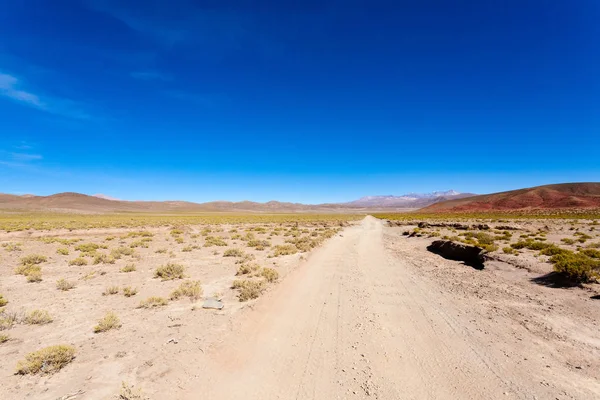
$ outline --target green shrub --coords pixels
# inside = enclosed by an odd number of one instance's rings
[[[589,257],[597,259],[600,259],[600,250],[594,249],[585,249],[580,252],[582,253]]]
[[[273,247],[274,252],[272,256],[276,257],[284,255],[291,255],[297,253],[298,251],[297,247],[294,245],[289,244],[287,245],[277,245]]]
[[[69,249],[67,248],[58,248],[57,250],[57,254],[62,255],[69,255]]]
[[[600,270],[600,261],[589,257],[587,255],[580,253],[575,253],[568,251],[550,257],[550,262],[554,264],[554,270],[559,273],[564,275],[569,279],[576,282],[590,282],[596,279]]]
[[[79,251],[82,253],[92,253],[99,249],[101,246],[97,244],[93,243],[84,243],[86,244],[81,244],[75,247],[75,250]]]
[[[562,242],[568,245],[573,245],[575,242],[575,240],[570,238],[565,238],[561,239]]]
[[[115,259],[114,257],[104,254],[97,254],[94,258],[93,263],[94,265],[101,264],[114,264],[116,260]]]

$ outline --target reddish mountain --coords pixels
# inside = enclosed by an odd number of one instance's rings
[[[420,210],[426,212],[452,212],[475,211],[494,211],[527,210],[570,209],[585,209],[600,208],[600,182],[590,183],[569,183],[548,185],[472,197],[442,202],[426,207]]]

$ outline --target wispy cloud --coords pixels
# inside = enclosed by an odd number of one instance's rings
[[[174,79],[171,75],[163,73],[156,71],[148,70],[146,71],[136,71],[131,73],[130,76],[135,79],[142,80],[152,80],[171,81]]]
[[[24,90],[18,89],[18,79],[11,75],[0,73],[0,93],[1,95],[37,108],[44,110],[46,109],[46,105],[40,100],[39,96]]]
[[[43,97],[29,90],[22,88],[20,81],[16,76],[0,72],[0,96],[5,97],[13,101],[26,106],[32,107],[45,112],[66,117],[78,119],[89,119],[90,115],[81,109],[78,103],[70,99],[53,97],[47,96]]]
[[[11,150],[4,150],[0,149],[0,165],[15,168],[29,168],[34,166],[36,162],[43,159],[43,156],[37,153],[31,152],[24,152],[22,148],[23,144],[19,144],[21,145],[13,146]],[[33,149],[32,145],[27,147],[31,150]],[[14,151],[19,150],[21,151]]]

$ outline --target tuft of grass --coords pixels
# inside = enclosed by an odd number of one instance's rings
[[[140,388],[136,389],[125,382],[122,382],[121,390],[120,390],[119,394],[116,399],[119,400],[149,400],[149,398],[144,395]]]
[[[37,283],[42,281],[42,275],[41,268],[38,268],[34,270],[30,270],[26,275],[26,278],[27,282],[32,283]]]
[[[219,246],[227,246],[227,244],[222,238],[213,236],[206,236],[205,240],[204,247]]]
[[[273,257],[277,257],[279,256],[296,254],[298,252],[298,248],[294,245],[293,244],[290,244],[286,245],[278,245],[274,246],[274,250]]]
[[[74,288],[75,286],[76,285],[72,282],[65,280],[67,279],[61,278],[63,279],[59,279],[56,284],[57,289],[63,291],[67,291]]]
[[[185,268],[183,265],[172,263],[166,263],[168,264],[158,267],[155,271],[154,278],[160,278],[164,281],[167,280],[182,279],[186,276],[184,274]]]
[[[93,263],[94,265],[101,264],[113,264],[116,262],[115,258],[106,254],[96,254],[94,258]]]
[[[508,246],[507,247],[503,247],[503,249],[502,249],[505,254],[510,254],[517,255],[520,253],[517,250],[512,248],[513,247]]]
[[[10,340],[10,337],[6,334],[0,334],[0,344],[2,344]]]
[[[243,257],[245,253],[244,254],[243,250],[236,248],[230,248],[232,249],[227,249],[223,254],[224,257]]]
[[[172,300],[176,300],[182,297],[188,297],[192,300],[198,300],[202,296],[203,292],[200,281],[192,281],[188,280],[181,283],[179,287],[171,293],[170,298]]]
[[[128,287],[124,287],[123,290],[123,295],[126,297],[131,297],[137,294],[137,288]]]
[[[575,242],[575,240],[571,238],[565,238],[561,239],[562,242],[568,245],[573,245]]]
[[[5,250],[9,252],[13,252],[22,251],[20,243],[6,243],[2,244],[2,246]]]
[[[47,261],[47,257],[42,255],[40,255],[33,254],[25,257],[21,258],[21,265],[26,266],[38,265],[42,263]]]
[[[159,249],[158,249],[154,252],[158,254],[163,254],[167,252],[167,249],[165,248],[161,248]]]
[[[237,273],[236,271],[236,276],[242,275],[253,274],[257,272],[260,268],[260,266],[255,264],[241,264],[238,268]]]
[[[51,374],[57,372],[71,362],[75,357],[75,349],[73,346],[65,345],[58,345],[54,346],[50,346],[34,352],[27,354],[24,360],[18,362],[17,367],[16,374],[35,374],[39,373],[46,374]]]
[[[68,262],[70,266],[76,265],[74,266],[84,266],[88,264],[87,260],[85,258],[81,257],[78,257],[74,259]]]
[[[117,315],[113,312],[108,312],[98,323],[94,328],[94,333],[100,333],[108,331],[114,329],[119,329],[122,325]]]
[[[279,273],[275,269],[266,267],[261,270],[261,271],[260,275],[265,278],[266,282],[272,283],[278,280],[279,278]]]
[[[235,280],[232,285],[232,288],[238,290],[238,298],[240,302],[244,302],[249,300],[258,298],[264,291],[264,281],[259,281],[246,279],[244,280]]]
[[[57,254],[62,255],[69,255],[69,249],[67,248],[58,248],[57,250]]]
[[[113,295],[118,294],[120,290],[118,286],[109,286],[111,287],[107,287],[102,294],[102,295],[106,296],[107,295]]]
[[[49,313],[45,310],[36,309],[29,312],[23,319],[23,323],[31,325],[42,325],[50,323],[54,320]]]
[[[8,304],[8,300],[5,299],[1,293],[0,295],[0,308],[6,306],[4,305]]]
[[[75,251],[79,251],[82,253],[93,253],[97,250],[103,247],[95,243],[83,243],[75,247]]]
[[[136,251],[131,248],[122,246],[115,249],[111,250],[110,255],[115,259],[121,259],[123,255],[124,256],[134,256]]]
[[[14,312],[10,313],[4,312],[0,312],[0,331],[11,329],[18,321],[18,314]]]
[[[168,300],[162,297],[158,297],[154,296],[141,301],[138,307],[139,308],[154,308],[168,305]]]
[[[135,264],[127,264],[127,265],[121,268],[120,271],[126,273],[136,271],[136,267]]]

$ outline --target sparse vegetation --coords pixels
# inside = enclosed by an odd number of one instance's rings
[[[136,271],[136,267],[135,264],[128,264],[126,265],[119,270],[122,272],[127,273]]]
[[[73,289],[75,286],[75,284],[63,278],[61,279],[59,279],[56,284],[57,289],[63,291],[67,291]]]
[[[128,286],[123,288],[123,295],[126,297],[131,297],[137,294],[137,288],[133,288]]]
[[[275,269],[266,267],[261,270],[261,276],[264,277],[267,282],[272,283],[278,280],[279,278],[279,274]]]
[[[66,248],[58,248],[57,250],[57,254],[62,255],[69,255],[69,249],[65,247]]]
[[[205,238],[205,242],[204,247],[219,246],[227,246],[227,244],[222,238],[213,236],[208,236]]]
[[[22,321],[26,324],[33,325],[42,325],[50,323],[54,320],[53,319],[48,311],[44,310],[36,309],[26,314]]]
[[[149,400],[149,398],[144,395],[141,389],[136,389],[125,382],[122,382],[122,385],[119,394],[116,398],[116,400]]]
[[[146,299],[140,302],[138,308],[154,308],[168,305],[168,300],[162,297],[158,297],[154,296]]]
[[[0,295],[0,308],[6,306],[4,305],[8,304],[8,300],[5,299],[1,293]]]
[[[9,336],[6,334],[0,334],[0,344],[2,344],[10,340],[10,336]]]
[[[245,252],[244,254],[243,250],[236,248],[230,248],[232,249],[227,249],[223,254],[224,257],[240,257],[244,256]]]
[[[21,265],[25,266],[29,266],[38,265],[47,261],[47,257],[42,255],[32,254],[21,259]]]
[[[110,286],[106,288],[105,288],[104,292],[101,294],[105,296],[110,295],[115,295],[119,293],[120,289],[118,286]]]
[[[264,291],[265,289],[264,281],[260,280],[261,281],[246,279],[244,280],[235,280],[232,285],[232,288],[238,290],[238,298],[240,302],[244,302],[249,300],[258,298]]]
[[[293,245],[287,244],[289,245],[278,245],[273,247],[274,251],[273,256],[276,257],[285,255],[289,255],[296,254],[298,251],[297,247]]]
[[[94,265],[101,264],[113,264],[116,262],[115,258],[106,254],[96,254],[94,258],[93,263]]]
[[[25,360],[21,361],[17,364],[16,374],[35,374],[39,373],[46,374],[51,374],[57,372],[71,362],[75,357],[75,349],[73,346],[63,345],[57,345],[44,348],[35,352],[30,353],[26,355]]]
[[[185,277],[184,273],[185,267],[179,264],[171,263],[167,263],[167,264],[156,269],[154,276],[156,278],[160,278],[164,281],[167,280],[182,279]]]
[[[108,312],[98,323],[94,328],[94,333],[100,333],[108,331],[114,329],[119,329],[122,325],[117,315],[113,312]]]
[[[86,259],[82,257],[79,257],[69,261],[69,265],[72,266],[84,266],[88,264],[87,260]]]
[[[189,280],[181,283],[179,287],[171,293],[170,298],[172,300],[176,300],[182,297],[188,297],[192,300],[198,300],[202,296],[203,292],[200,281],[189,281]]]

